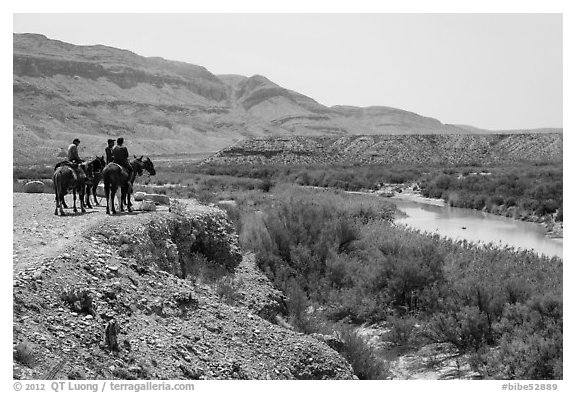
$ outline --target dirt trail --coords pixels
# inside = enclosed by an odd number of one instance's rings
[[[72,209],[65,209],[66,216],[54,216],[54,196],[50,194],[37,194],[13,193],[13,268],[15,272],[38,265],[46,258],[52,258],[65,252],[68,247],[72,245],[76,236],[83,234],[90,228],[100,224],[105,220],[122,220],[140,212],[129,215],[120,213],[116,216],[109,216],[105,214],[105,206],[97,206],[92,209],[86,209],[86,213],[73,213]],[[72,198],[68,197],[67,203],[72,207]]]

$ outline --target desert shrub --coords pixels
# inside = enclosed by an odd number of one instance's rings
[[[226,212],[228,218],[233,224],[237,234],[241,233],[242,220],[241,219],[241,210],[237,205],[228,203],[221,203],[217,205]]]
[[[427,327],[426,336],[434,342],[449,343],[453,345],[458,349],[463,352],[467,350],[478,350],[486,344],[486,337],[489,333],[489,325],[486,316],[476,307],[466,306],[460,310],[449,313],[438,313],[433,316]]]
[[[492,377],[511,379],[562,379],[563,374],[562,365],[563,343],[562,313],[562,301],[556,296],[550,295],[537,296],[524,304],[507,305],[503,317],[496,326],[496,330],[501,336],[495,350],[484,356]]]
[[[363,337],[358,333],[351,329],[341,330],[339,335],[344,345],[340,352],[351,365],[356,376],[362,380],[377,380],[390,378],[389,365],[378,357],[375,353],[373,348],[369,346]]]
[[[490,168],[485,175],[469,175],[459,178],[445,170],[440,173],[433,171],[425,176],[420,180],[423,195],[436,198],[442,198],[452,206],[492,211],[500,214],[504,213],[494,208],[504,204],[506,208],[513,206],[519,207],[522,215],[531,214],[541,216],[553,213],[562,205],[562,168],[560,163],[554,164],[549,163],[544,165],[536,164],[526,164],[525,166],[503,167]],[[469,171],[462,169],[462,174]]]
[[[69,306],[72,311],[85,314],[96,315],[96,310],[95,305],[93,299],[93,294],[89,290],[79,287],[67,287],[62,290],[61,295],[61,299]]]
[[[234,279],[234,277],[228,275],[216,280],[213,285],[213,287],[220,300],[221,300],[230,305],[236,305],[238,301],[242,299],[242,296],[239,290],[242,285],[242,283]]]
[[[183,277],[195,282],[213,282],[223,277],[226,273],[224,268],[209,262],[207,257],[203,254],[198,252],[194,252],[183,256],[180,261]]]
[[[269,178],[265,178],[261,183],[259,186],[259,189],[266,193],[270,191],[274,184]]]
[[[54,172],[54,165],[60,160],[54,160],[53,164],[47,165],[38,164],[28,165],[17,165],[13,166],[13,179],[21,179],[38,180],[51,178]]]
[[[395,247],[393,242],[389,242],[379,245],[379,249],[383,254],[372,275],[371,285],[375,291],[385,290],[391,300],[391,305],[408,312],[416,311],[421,308],[420,302],[424,290],[435,285],[443,279],[442,269],[443,263],[443,255],[431,244],[424,244],[414,247],[406,247],[405,243],[401,249],[399,242]]]
[[[412,317],[403,317],[389,316],[386,320],[390,329],[386,336],[386,340],[387,340],[399,346],[406,346],[410,345],[413,340],[413,333],[415,325],[417,320]]]
[[[541,202],[541,203],[535,211],[535,214],[540,216],[553,213],[557,211],[560,206],[558,201],[552,199],[548,199]]]
[[[314,332],[314,327],[310,322],[306,312],[308,305],[308,300],[305,293],[294,279],[291,279],[288,283],[285,293],[287,294],[287,306],[289,323],[298,330],[305,333],[310,333]]]
[[[244,213],[241,218],[241,229],[239,235],[239,239],[241,247],[246,250],[255,251],[268,254],[272,248],[272,240],[265,224],[263,216],[261,213]]]
[[[339,254],[327,259],[326,268],[326,273],[325,278],[331,287],[336,289],[349,288],[354,287],[354,275],[353,268],[359,262],[352,259],[355,257]]]
[[[563,220],[563,208],[561,205],[558,211],[558,213],[556,217],[555,221],[560,222],[564,221]]]

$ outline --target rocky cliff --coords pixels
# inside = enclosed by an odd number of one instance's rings
[[[397,164],[418,165],[441,164],[493,164],[512,163],[524,161],[562,161],[563,148],[562,144],[563,138],[561,133],[546,133],[548,134],[478,135],[380,135],[324,137],[253,138],[244,140],[224,149],[203,162],[229,165],[240,164],[282,164],[297,165],[343,163],[341,164]]]

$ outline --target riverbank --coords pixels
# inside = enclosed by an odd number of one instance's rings
[[[497,206],[490,210],[485,208],[479,211],[520,221],[531,222],[542,225],[547,231],[546,236],[553,239],[563,239],[563,221],[555,221],[556,214],[548,214],[544,216],[539,216],[532,214],[526,214],[519,211],[517,207],[513,206],[507,208],[503,205]],[[409,184],[382,184],[379,190],[368,190],[363,193],[379,195],[390,198],[392,200],[399,200],[425,204],[434,206],[447,207],[451,205],[442,199],[424,197],[416,183]]]

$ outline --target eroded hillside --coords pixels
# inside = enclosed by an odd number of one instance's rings
[[[253,138],[241,141],[221,151],[203,162],[207,163],[231,165],[236,164],[284,164],[297,165],[343,163],[368,164],[403,164],[417,165],[440,164],[460,165],[481,164],[498,164],[525,161],[562,161],[562,134],[547,134],[479,135],[374,135],[330,137]]]

